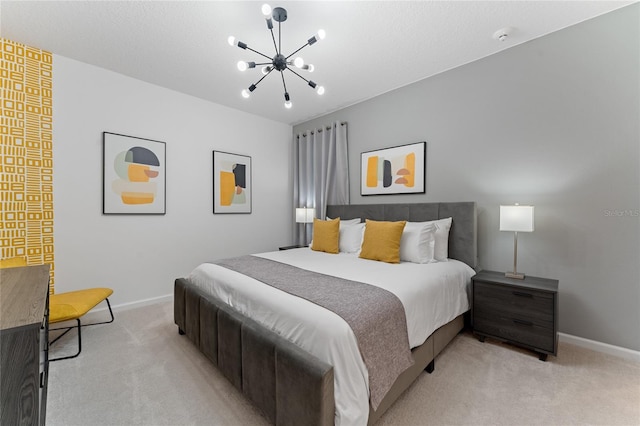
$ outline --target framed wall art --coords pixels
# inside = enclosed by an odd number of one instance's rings
[[[252,193],[251,166],[251,157],[247,156],[217,151],[213,151],[213,213],[251,213],[252,204],[251,197]]]
[[[361,195],[407,194],[418,193],[425,193],[426,159],[426,141],[372,151],[361,153]]]
[[[138,214],[163,215],[166,211],[166,146],[164,142],[107,132],[103,132],[103,214]]]

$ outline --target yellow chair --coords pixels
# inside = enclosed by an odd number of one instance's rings
[[[108,298],[114,291],[108,288],[91,288],[81,290],[51,295],[49,302],[49,323],[51,324],[74,320],[76,321],[76,325],[50,329],[50,331],[61,330],[66,330],[49,343],[52,345],[71,330],[77,327],[78,333],[78,351],[73,355],[56,358],[50,358],[49,361],[55,361],[77,357],[80,353],[82,348],[81,341],[81,327],[102,324],[110,323],[114,321],[114,315]],[[81,317],[103,301],[106,301],[110,315],[110,320],[101,322],[86,324],[81,324]]]
[[[49,361],[55,361],[77,357],[80,353],[82,348],[81,341],[81,327],[93,325],[110,323],[114,321],[113,312],[108,298],[114,291],[108,288],[91,288],[75,291],[50,295],[49,302],[49,323],[52,324],[75,320],[77,325],[50,329],[50,331],[61,330],[66,330],[49,343],[50,346],[57,341],[71,330],[77,327],[78,331],[78,350],[76,354],[57,358],[49,359]],[[81,317],[103,301],[106,301],[109,311],[111,319],[109,321],[87,324],[81,324]],[[16,257],[18,258],[4,259],[0,260],[0,268],[11,267],[28,266],[25,257]]]

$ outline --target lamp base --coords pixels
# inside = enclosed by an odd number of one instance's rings
[[[514,272],[506,272],[505,275],[505,277],[515,279],[524,279],[525,277],[525,275],[520,273]]]

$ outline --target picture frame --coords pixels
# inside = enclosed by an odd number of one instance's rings
[[[213,214],[227,214],[231,213],[250,214],[252,211],[252,176],[251,157],[243,155],[213,150]]]
[[[165,142],[108,132],[103,132],[103,211],[103,215],[164,215],[166,211],[166,146]]]
[[[425,193],[426,187],[426,141],[419,142],[361,153],[361,195],[416,194]]]

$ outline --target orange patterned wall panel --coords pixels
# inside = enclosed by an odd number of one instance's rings
[[[53,293],[54,277],[53,205],[52,99],[52,53],[0,38],[0,94],[0,228],[1,258],[25,257],[29,265],[51,263],[51,289]]]

